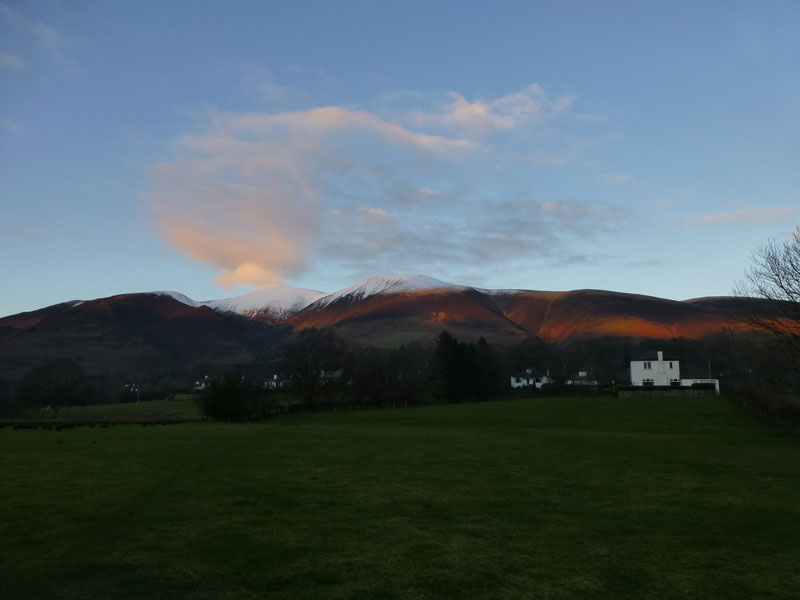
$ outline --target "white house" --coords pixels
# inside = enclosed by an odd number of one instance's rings
[[[527,368],[517,373],[511,375],[511,387],[516,389],[519,388],[533,388],[540,389],[544,384],[553,383],[554,380],[550,377],[549,370],[544,374],[533,368]]]
[[[720,394],[719,380],[710,378],[681,378],[679,360],[664,359],[662,351],[657,351],[655,360],[648,358],[630,361],[630,376],[632,386],[673,386],[690,387],[694,384],[713,384],[716,394]]]
[[[632,360],[630,363],[630,378],[632,386],[660,386],[681,385],[679,360],[664,359],[662,351],[657,351],[657,355],[655,361],[650,358],[638,360]]]
[[[264,388],[273,390],[286,388],[291,387],[291,379],[281,375],[277,374],[273,374],[273,376],[264,382]]]

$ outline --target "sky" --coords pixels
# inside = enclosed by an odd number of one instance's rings
[[[69,300],[157,290],[177,290],[197,300],[231,297],[274,282],[331,292],[375,273],[421,275],[477,287],[545,290],[602,289],[681,299],[729,294],[750,263],[751,252],[770,239],[789,239],[800,219],[800,2],[592,1],[454,2],[248,1],[0,1],[0,317]]]

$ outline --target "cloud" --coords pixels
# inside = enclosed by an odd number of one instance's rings
[[[24,59],[17,55],[9,53],[0,53],[0,70],[15,71],[23,70],[27,67],[27,63]]]
[[[415,132],[394,123],[385,120],[367,111],[349,109],[337,106],[329,106],[303,111],[282,113],[273,115],[258,114],[230,115],[220,120],[218,124],[222,129],[234,134],[260,135],[285,134],[309,137],[332,134],[338,131],[355,132],[359,131],[374,133],[392,142],[415,148],[443,153],[464,151],[473,148],[474,144],[468,140]]]
[[[469,102],[460,97],[426,112],[416,111],[416,124],[409,125],[409,110],[377,113],[354,107],[328,106],[299,111],[260,113],[212,113],[193,131],[171,141],[171,158],[151,168],[152,186],[142,195],[151,207],[164,240],[187,256],[219,270],[214,280],[219,286],[260,285],[297,277],[311,268],[364,275],[375,272],[407,272],[472,273],[476,269],[494,269],[516,264],[567,265],[592,255],[596,238],[624,230],[628,216],[619,206],[573,198],[540,199],[527,192],[504,193],[503,177],[513,169],[528,169],[523,157],[532,153],[530,132],[504,139],[502,148],[488,134],[540,124],[571,109],[572,98],[553,99],[535,84],[502,98]],[[554,134],[550,128],[547,141],[554,149],[565,143],[581,145],[580,137]],[[488,197],[485,189],[495,189],[498,197]]]
[[[636,181],[635,177],[628,173],[623,172],[621,173],[616,173],[602,174],[598,176],[599,180],[604,183],[611,185],[632,183]]]
[[[287,86],[279,84],[272,72],[268,69],[260,65],[251,63],[247,63],[237,68],[235,71],[241,83],[246,89],[253,90],[257,93],[259,97],[274,105],[279,105],[287,103],[291,99],[299,97],[301,94],[297,91]]]
[[[377,271],[391,271],[399,273],[430,272],[448,273],[451,280],[468,277],[468,272],[475,269],[490,270],[521,261],[542,266],[564,266],[585,262],[587,256],[596,256],[592,243],[598,236],[611,234],[625,228],[628,217],[619,207],[611,204],[589,203],[576,200],[546,201],[523,199],[492,202],[472,198],[458,203],[459,218],[453,218],[452,210],[446,206],[428,208],[422,221],[397,218],[377,229],[353,226],[342,213],[333,216],[344,221],[328,224],[338,232],[342,226],[347,226],[347,236],[327,235],[319,255],[334,265],[361,276]],[[590,253],[580,252],[577,247],[584,247],[589,242]]]
[[[33,240],[40,239],[38,235],[27,229],[20,227],[7,227],[0,230],[0,237],[10,240]]]
[[[374,222],[384,221],[392,219],[392,216],[383,208],[360,206],[358,209],[358,213],[366,220]]]
[[[497,132],[512,130],[533,124],[540,124],[558,116],[566,114],[571,110],[576,98],[572,96],[563,96],[552,98],[537,84],[533,83],[524,89],[493,100],[478,99],[471,102],[457,92],[449,92],[446,96],[447,100],[434,112],[413,111],[408,118],[416,127],[433,127],[456,131],[471,137],[478,137]]]
[[[5,131],[11,134],[21,134],[24,132],[24,128],[19,124],[11,120],[6,118],[0,117],[0,132]]]
[[[427,163],[434,157],[457,157],[473,146],[467,140],[413,131],[365,111],[333,106],[303,111],[268,114],[214,114],[204,131],[180,137],[172,143],[173,159],[152,167],[153,187],[143,194],[155,214],[164,239],[191,258],[220,269],[216,284],[226,287],[272,283],[305,271],[309,257],[320,240],[325,210],[344,208],[358,217],[362,227],[394,220],[386,207],[359,202],[354,207],[347,204],[357,200],[337,191],[352,179],[368,187],[378,180],[368,166],[383,160],[387,165],[398,159]]]
[[[66,44],[63,38],[55,29],[36,19],[32,19],[24,16],[20,13],[9,6],[5,3],[0,3],[0,20],[6,22],[32,40],[38,48],[47,52],[58,55],[62,52]]]
[[[705,216],[695,215],[690,215],[687,219],[688,224],[694,226],[703,226],[729,222],[774,221],[791,221],[795,219],[798,211],[793,207],[771,208],[765,208],[761,209],[755,208],[743,207],[730,212],[720,212]]]

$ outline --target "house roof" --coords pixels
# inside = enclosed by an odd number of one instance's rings
[[[527,368],[511,375],[511,377],[518,378],[540,378],[546,375],[536,368]]]

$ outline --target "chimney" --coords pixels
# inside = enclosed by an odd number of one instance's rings
[[[657,358],[659,362],[662,362],[663,360],[663,352],[661,351],[657,351]]]

